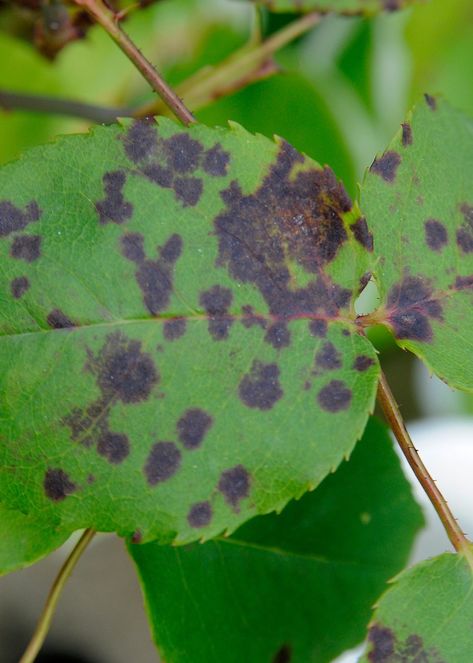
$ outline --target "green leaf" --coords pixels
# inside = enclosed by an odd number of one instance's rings
[[[372,604],[383,590],[386,581],[404,565],[415,532],[422,524],[421,511],[415,503],[386,430],[378,421],[371,420],[350,461],[344,464],[315,491],[288,505],[281,514],[256,518],[243,526],[229,538],[173,549],[155,544],[128,546],[138,567],[154,637],[162,655],[168,663],[201,662],[238,663],[242,661],[290,661],[294,663],[318,663],[327,662],[362,639],[370,616]]]
[[[328,12],[334,12],[344,14],[359,14],[372,15],[382,11],[392,12],[401,9],[419,1],[417,0],[254,0],[252,1],[265,6],[272,11],[279,12],[309,12],[313,11]]]
[[[159,126],[145,121],[124,127],[99,128],[90,136],[74,136],[36,150],[0,171],[0,393],[2,401],[0,499],[19,511],[49,514],[67,529],[90,527],[140,539],[185,542],[231,530],[249,517],[274,510],[317,484],[349,454],[363,430],[375,397],[378,367],[374,349],[356,328],[353,302],[364,280],[371,239],[358,212],[328,167],[323,169],[281,140],[273,142],[238,128],[213,130],[199,125],[187,131],[164,119]]]
[[[452,386],[467,390],[473,390],[473,337],[471,333],[473,316],[473,122],[440,99],[427,96],[409,117],[384,154],[374,161],[362,187],[362,207],[375,237],[375,276],[381,292],[382,306],[373,318],[388,324],[400,345],[414,352],[436,373]]]
[[[465,663],[470,660],[473,649],[473,605],[472,596],[473,588],[472,569],[466,558],[459,554],[447,553],[419,564],[400,575],[379,602],[369,632],[368,653],[361,659],[361,663],[394,663],[400,661],[407,663]]]
[[[10,510],[0,503],[0,576],[34,563],[51,552],[65,542],[69,536],[69,532],[63,532],[54,528],[51,523],[34,517],[28,516],[16,511]]]

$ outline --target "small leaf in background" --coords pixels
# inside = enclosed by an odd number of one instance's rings
[[[378,261],[375,274],[382,298],[381,308],[375,315],[391,328],[400,345],[414,352],[436,373],[451,386],[473,391],[473,337],[471,333],[473,315],[473,121],[440,99],[426,95],[425,100],[417,106],[383,155],[377,157],[366,176],[362,189],[362,207],[367,216],[368,224],[375,237],[374,254]]]
[[[379,602],[369,630],[367,652],[360,663],[394,663],[398,661],[409,663],[465,663],[471,660],[473,649],[473,582],[471,566],[463,555],[447,553],[421,563],[399,575]]]
[[[313,11],[328,12],[332,12],[344,14],[363,14],[372,15],[382,11],[386,11],[390,12],[398,10],[413,4],[420,0],[253,0],[254,2],[265,6],[272,11],[281,12],[308,12]]]
[[[281,514],[258,517],[237,530],[230,538],[173,549],[156,544],[128,545],[140,574],[154,636],[161,654],[168,663],[203,662],[238,663],[242,661],[308,663],[328,662],[363,638],[373,604],[389,578],[404,566],[415,533],[422,524],[421,513],[413,498],[386,430],[378,421],[371,420],[351,459],[325,480],[317,490],[288,505]]]
[[[42,520],[37,515],[28,516],[0,505],[0,576],[32,564],[48,554],[67,540],[69,533],[56,530],[51,522]]]
[[[187,131],[164,119],[159,126],[145,121],[122,127],[99,128],[90,136],[73,136],[32,151],[0,172],[0,395],[2,399],[0,499],[13,508],[50,517],[67,530],[90,527],[140,539],[186,542],[232,530],[251,516],[277,509],[316,485],[350,453],[362,433],[375,397],[378,366],[373,346],[357,331],[352,303],[365,283],[372,241],[364,221],[335,176],[281,140],[273,142],[237,127],[229,130],[196,126]]]

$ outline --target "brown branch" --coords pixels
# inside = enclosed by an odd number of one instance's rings
[[[86,10],[96,22],[100,24],[140,72],[153,89],[180,120],[186,125],[192,124],[196,121],[194,117],[174,91],[172,90],[153,66],[145,57],[126,33],[121,28],[112,12],[105,6],[101,0],[75,0],[76,4]]]
[[[378,401],[404,455],[418,480],[436,511],[455,550],[462,553],[467,557],[471,557],[470,543],[464,534],[444,498],[416,450],[404,423],[397,402],[382,371],[378,387]]]

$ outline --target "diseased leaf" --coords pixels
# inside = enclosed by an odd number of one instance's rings
[[[185,542],[233,529],[249,517],[283,507],[287,500],[318,484],[349,453],[361,435],[375,396],[378,367],[374,350],[354,324],[353,301],[364,280],[370,239],[364,222],[333,175],[280,140],[275,143],[239,128],[214,130],[199,126],[187,131],[164,119],[159,126],[148,122],[96,130],[92,136],[75,136],[32,152],[0,173],[0,240],[2,268],[0,279],[0,391],[3,400],[0,499],[25,512],[49,512],[63,527],[114,530],[137,539]]]
[[[55,529],[50,522],[43,521],[36,516],[27,516],[17,511],[11,510],[0,504],[0,576],[34,563],[51,552],[67,540],[70,532],[62,532]]]
[[[375,613],[368,635],[368,651],[359,663],[396,663],[400,661],[407,663],[465,663],[470,660],[473,649],[473,632],[471,627],[473,620],[473,582],[471,566],[463,555],[447,553],[421,563],[399,575],[391,587],[381,599]]]
[[[175,549],[154,544],[128,546],[137,565],[156,642],[167,663],[203,662],[238,663],[242,661],[308,663],[328,662],[363,638],[374,601],[384,589],[386,581],[403,567],[415,533],[422,523],[421,511],[415,503],[386,430],[379,422],[372,419],[348,463],[344,463],[334,475],[327,477],[317,490],[288,505],[281,514],[259,517],[244,525],[229,538]]]
[[[473,122],[441,100],[428,96],[408,118],[384,154],[374,161],[362,187],[362,207],[375,237],[374,256],[378,261],[374,271],[381,293],[382,305],[376,317],[390,326],[400,345],[414,352],[435,372],[453,387],[473,390],[473,337],[471,333],[473,322]]]
[[[406,7],[420,0],[253,0],[254,2],[265,6],[272,11],[279,12],[309,12],[314,11],[327,12],[332,12],[344,14],[361,14],[372,15],[382,11],[392,12]]]

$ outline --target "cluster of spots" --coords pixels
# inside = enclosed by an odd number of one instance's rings
[[[167,308],[173,288],[173,275],[176,263],[182,253],[182,239],[180,235],[176,234],[171,235],[164,245],[158,249],[159,259],[153,260],[146,257],[144,249],[144,237],[139,233],[126,233],[121,238],[121,250],[124,257],[136,264],[135,276],[143,297],[144,304],[152,315],[156,315]],[[185,324],[181,325],[181,331],[185,331]]]
[[[448,235],[446,227],[439,221],[435,219],[428,219],[424,224],[426,245],[433,251],[440,252],[448,242]]]
[[[265,363],[254,359],[249,373],[245,374],[239,384],[238,390],[240,398],[245,405],[250,408],[256,408],[262,410],[268,410],[272,408],[279,399],[284,395],[279,380],[280,370],[276,363]]]
[[[133,213],[133,208],[132,204],[124,199],[123,192],[123,188],[126,181],[126,174],[122,171],[112,171],[104,174],[103,179],[103,183],[105,196],[103,200],[97,202],[95,206],[99,216],[99,220],[101,224],[113,223],[122,224],[131,218]]]
[[[401,162],[401,156],[396,152],[391,150],[386,152],[380,157],[376,158],[370,168],[370,171],[380,176],[385,182],[392,183],[396,177],[397,170]]]
[[[456,238],[458,246],[459,246],[463,253],[473,253],[473,206],[472,206],[464,202],[460,207],[460,211],[462,212],[464,219],[462,226],[457,231]]]
[[[368,639],[371,645],[371,649],[368,653],[368,660],[372,663],[446,663],[434,648],[425,648],[423,640],[419,635],[415,634],[409,635],[405,641],[399,641],[391,629],[380,625],[375,624],[369,628]]]
[[[271,663],[290,663],[292,659],[292,648],[287,644],[283,644],[280,648],[276,653],[272,659]]]
[[[60,501],[77,490],[77,486],[71,481],[69,475],[59,468],[49,468],[45,474],[43,484],[45,495],[50,499],[54,501]]]
[[[257,191],[250,195],[245,196],[236,180],[220,194],[227,207],[215,220],[214,225],[220,248],[216,266],[226,266],[231,277],[240,282],[253,284],[261,293],[275,322],[276,329],[268,328],[265,340],[277,348],[289,346],[291,338],[286,324],[290,319],[303,317],[316,318],[326,317],[335,318],[350,301],[353,292],[334,283],[324,270],[348,238],[342,215],[351,210],[351,200],[330,169],[312,168],[308,170],[298,170],[304,162],[303,156],[283,141],[276,162]],[[291,262],[315,277],[302,287],[297,287],[290,269]],[[247,326],[253,320],[250,316],[242,322]]]
[[[41,237],[38,235],[25,235],[19,234],[30,224],[39,221],[42,213],[38,205],[35,201],[30,201],[23,210],[12,203],[4,200],[0,202],[0,238],[6,238],[13,234],[13,239],[10,250],[10,256],[15,259],[30,263],[35,261],[41,256]],[[21,276],[13,279],[10,284],[11,295],[16,299],[20,298],[26,293],[30,286],[30,282],[26,276]]]
[[[195,206],[199,201],[203,191],[203,179],[195,176],[195,171],[200,170],[211,176],[222,177],[226,175],[230,157],[229,153],[224,150],[219,143],[206,150],[200,141],[192,138],[185,132],[175,134],[167,139],[159,138],[155,122],[147,120],[135,122],[127,132],[123,139],[125,151],[129,159],[137,165],[140,173],[160,187],[172,189],[177,199],[185,206]]]
[[[407,123],[402,123],[402,144],[405,148],[413,144],[413,139],[412,128],[410,124],[406,122]]]
[[[406,276],[403,281],[393,286],[388,293],[387,304],[388,315],[387,320],[394,330],[395,336],[399,339],[408,339],[423,342],[430,342],[433,336],[431,324],[431,319],[442,320],[442,307],[439,301],[433,297],[433,291],[428,281],[423,277]]]
[[[224,340],[228,338],[230,328],[234,321],[229,312],[233,297],[232,292],[227,288],[216,285],[211,288],[200,295],[200,303],[208,315],[208,330],[213,339],[217,341]]]
[[[367,223],[365,217],[360,217],[357,221],[350,226],[351,231],[352,231],[355,238],[367,251],[372,252],[373,250],[373,234],[369,231]]]

